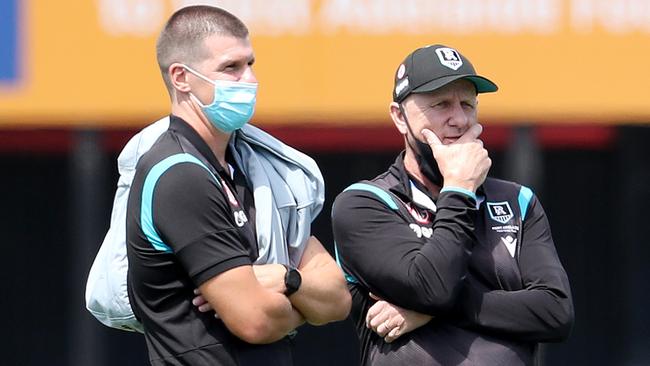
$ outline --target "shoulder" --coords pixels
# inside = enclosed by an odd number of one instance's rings
[[[129,171],[133,170],[141,156],[151,149],[151,148],[158,139],[169,127],[169,117],[166,116],[143,129],[131,138],[120,153],[118,157],[118,167],[120,170]]]
[[[394,177],[387,171],[371,179],[366,180],[362,180],[352,184],[343,190],[336,198],[351,198],[355,197],[364,198],[380,198],[385,202],[387,201],[386,196],[390,196],[388,193],[392,187],[399,183],[395,177]]]
[[[163,132],[157,136],[155,142],[144,151],[138,152],[138,158],[136,166],[136,173],[144,170],[148,170],[157,164],[173,155],[179,154],[184,152],[177,140],[174,136],[172,132],[168,130]]]
[[[217,185],[219,187],[220,183],[218,179],[205,163],[195,156],[188,153],[183,152],[170,155],[158,161],[152,166],[147,176],[148,179],[154,179],[159,176],[166,181],[182,185],[184,190],[191,190],[205,185],[205,183],[214,183],[209,186]]]
[[[136,170],[136,178],[133,183],[142,187],[143,192],[149,192],[156,197],[164,197],[168,198],[183,197],[210,192],[219,187],[220,183],[217,178],[202,160],[191,154],[180,151],[173,147],[156,145],[141,158]]]
[[[521,184],[511,181],[500,179],[488,177],[485,181],[483,185],[484,189],[485,189],[486,193],[491,193],[497,191],[508,191],[517,192],[522,186]]]
[[[522,218],[525,218],[528,211],[531,206],[536,206],[537,198],[532,189],[524,185],[515,182],[492,178],[487,178],[483,185],[484,192],[486,201],[499,202],[511,202],[519,208]]]
[[[360,181],[349,186],[338,195],[335,200],[332,209],[332,213],[333,219],[344,217],[354,221],[354,219],[367,219],[372,212],[376,212],[399,211],[398,202],[394,196],[388,193],[388,190],[375,184],[375,182],[365,181]]]
[[[517,197],[521,195],[528,196],[532,197],[534,194],[531,188],[515,182],[511,181],[493,178],[487,178],[484,183],[483,186],[484,193],[488,198],[497,196],[502,197],[506,199],[510,197]]]

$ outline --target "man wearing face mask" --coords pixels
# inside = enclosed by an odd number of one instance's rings
[[[310,222],[295,222],[294,227],[283,226],[277,208],[292,188],[278,177],[254,166],[258,160],[269,166],[297,171],[302,161],[319,179],[306,180],[322,191],[322,177],[311,159],[246,125],[254,112],[258,84],[253,71],[254,56],[246,26],[232,14],[212,6],[191,6],[179,10],[171,16],[158,38],[157,58],[172,104],[167,128],[138,161],[128,199],[126,230],[128,262],[128,295],[132,309],[144,329],[151,365],[292,365],[290,334],[303,323],[321,324],[344,319],[349,311],[350,299],[341,271],[317,239],[308,237]],[[193,292],[198,287],[206,306],[215,310],[216,314],[198,308]],[[322,204],[322,194],[314,199],[311,215],[316,216]],[[272,145],[262,147],[266,155],[255,155],[252,151],[266,140]],[[261,179],[263,188],[259,192],[255,186]],[[245,175],[255,168],[255,177]],[[257,229],[255,221],[265,221]],[[264,215],[256,215],[256,211],[264,210]]]
[[[392,120],[405,142],[405,149],[387,171],[373,179],[353,184],[338,196],[333,206],[333,228],[339,263],[344,271],[353,299],[352,315],[361,344],[362,365],[531,365],[535,363],[538,343],[563,340],[568,336],[573,322],[573,306],[567,276],[557,256],[547,219],[540,203],[530,189],[515,183],[486,177],[492,163],[479,137],[483,129],[477,120],[477,93],[496,92],[497,86],[487,78],[477,75],[471,63],[455,49],[440,44],[417,49],[407,56],[396,71],[392,102],[389,109]]]

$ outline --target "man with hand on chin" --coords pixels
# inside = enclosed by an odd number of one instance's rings
[[[157,39],[157,59],[172,102],[168,127],[138,162],[129,195],[126,223],[129,301],[134,313],[143,325],[151,365],[292,365],[290,333],[306,321],[317,325],[344,319],[349,311],[350,299],[341,271],[317,239],[308,237],[310,222],[298,222],[295,228],[280,227],[282,221],[268,215],[255,216],[256,211],[273,205],[287,190],[273,191],[273,187],[284,184],[283,177],[264,176],[263,169],[257,169],[257,177],[247,176],[254,163],[241,157],[250,147],[268,140],[274,144],[257,157],[272,165],[286,162],[268,151],[273,150],[291,162],[303,162],[314,167],[313,161],[256,130],[240,133],[254,112],[258,84],[253,71],[254,56],[246,26],[232,14],[212,6],[190,6],[174,12]],[[192,300],[197,286],[203,298],[218,315],[200,311]],[[249,184],[263,178],[267,188],[258,193]],[[269,224],[256,227],[255,222],[269,219]],[[230,141],[246,137],[246,141]]]
[[[395,126],[404,139],[405,149],[388,170],[373,179],[353,184],[337,197],[332,212],[334,233],[339,263],[344,271],[353,298],[352,315],[361,344],[362,365],[533,365],[538,343],[563,340],[568,336],[573,322],[573,306],[567,276],[557,256],[546,216],[541,205],[530,189],[515,183],[486,177],[492,163],[480,138],[482,128],[477,119],[477,93],[496,92],[497,86],[487,78],[477,75],[471,63],[455,49],[440,44],[416,49],[398,67],[389,112]]]

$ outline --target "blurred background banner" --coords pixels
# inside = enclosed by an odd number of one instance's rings
[[[489,176],[514,180],[530,187],[544,203],[559,256],[569,275],[576,311],[576,323],[568,342],[542,345],[541,365],[650,366],[650,292],[646,283],[650,275],[650,142],[650,0],[230,0],[201,2],[229,9],[250,27],[257,60],[255,68],[261,86],[254,123],[290,145],[312,156],[321,168],[327,186],[325,207],[311,228],[330,253],[334,253],[330,214],[333,198],[352,183],[384,172],[405,144],[388,117],[394,73],[405,56],[417,47],[440,43],[457,48],[473,62],[479,73],[497,82],[499,92],[481,95],[479,117],[485,129],[481,137],[493,161]],[[169,102],[155,58],[155,39],[165,20],[177,9],[197,1],[165,0],[0,0],[0,231],[2,291],[0,327],[7,334],[0,343],[1,365],[42,366],[139,366],[148,364],[143,336],[104,327],[86,311],[83,297],[87,274],[108,227],[118,174],[116,160],[125,143],[146,125],[169,113]],[[351,319],[322,327],[302,326],[296,341],[295,365],[358,366],[358,342]]]
[[[535,123],[590,123],[605,124],[638,123],[650,120],[649,86],[650,82],[650,1],[644,0],[374,0],[217,0],[200,2],[225,7],[249,24],[258,62],[255,67],[261,84],[255,121],[268,125],[293,125],[313,120],[329,125],[369,125],[385,123],[391,94],[393,75],[400,62],[413,48],[439,42],[460,49],[474,64],[480,73],[492,79],[501,87],[497,95],[483,95],[482,118],[493,123],[510,124],[523,121]],[[1,0],[0,13],[0,124],[6,127],[37,126],[62,127],[76,126],[135,127],[168,113],[168,98],[155,61],[155,38],[167,17],[177,8],[198,2],[177,0],[74,0],[56,1],[34,0]]]

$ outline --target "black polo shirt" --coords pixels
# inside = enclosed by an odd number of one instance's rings
[[[234,178],[221,166],[208,146],[192,127],[176,116],[171,116],[169,128],[138,162],[128,201],[127,224],[128,288],[131,305],[138,319],[143,323],[151,365],[257,365],[262,359],[265,364],[291,365],[291,352],[287,339],[268,345],[250,345],[232,335],[221,320],[215,319],[214,313],[202,313],[192,304],[193,290],[212,277],[239,266],[252,264],[258,256],[254,227],[251,214],[254,210],[252,196],[240,171],[235,167]],[[235,163],[226,154],[230,165]]]
[[[353,185],[337,197],[332,208],[333,231],[340,265],[346,274],[353,301],[351,316],[355,322],[361,345],[362,365],[511,365],[533,365],[537,342],[558,341],[568,337],[573,319],[573,306],[567,276],[558,258],[544,210],[530,189],[511,182],[488,178],[477,193],[478,200],[465,194],[447,190],[434,197],[407,175],[401,153],[389,170],[372,180]],[[369,292],[401,307],[432,315],[433,320],[389,344],[364,325],[368,309],[375,303]],[[416,193],[427,198],[416,200]]]

